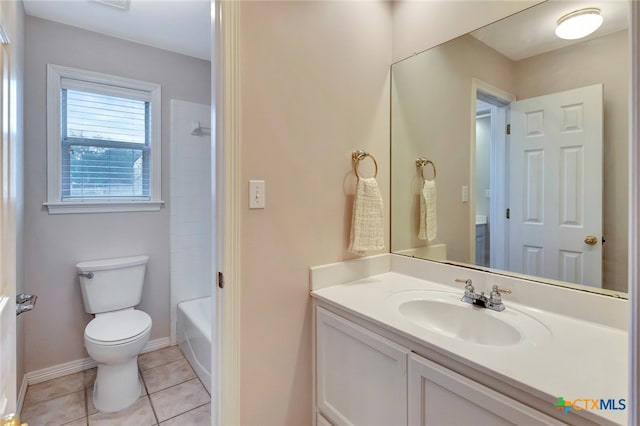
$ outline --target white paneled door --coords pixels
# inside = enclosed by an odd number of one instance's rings
[[[12,93],[10,70],[10,46],[7,40],[1,37],[7,32],[1,31],[0,36],[0,167],[0,188],[1,192],[0,203],[0,418],[16,411],[16,308],[15,304],[16,290],[16,228],[15,224],[17,164],[11,117],[13,117],[15,105],[15,99]]]
[[[599,84],[591,86],[513,102],[511,106],[511,135],[509,145],[509,205],[510,211],[509,230],[509,270],[542,277],[597,287],[601,287],[602,253],[602,204],[603,86]]]

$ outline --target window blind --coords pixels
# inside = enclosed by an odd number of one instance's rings
[[[61,90],[62,174],[62,199],[150,199],[149,158],[151,143],[151,125],[150,102],[139,95],[140,91],[131,91],[133,96],[128,97],[128,90],[96,84],[97,90],[80,90],[67,82]]]

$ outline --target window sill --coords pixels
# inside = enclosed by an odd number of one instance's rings
[[[127,212],[154,211],[159,211],[164,203],[163,201],[120,201],[116,202],[102,201],[88,201],[84,202],[46,202],[42,204],[48,208],[48,214],[66,214],[89,213],[104,213]]]

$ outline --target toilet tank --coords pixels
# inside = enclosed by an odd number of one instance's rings
[[[139,304],[141,298],[146,266],[149,256],[136,256],[81,262],[76,264],[86,312],[93,314],[107,312],[133,307]]]

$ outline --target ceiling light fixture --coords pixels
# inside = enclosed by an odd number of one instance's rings
[[[600,9],[594,8],[587,8],[572,12],[560,18],[558,21],[555,33],[559,38],[571,40],[583,38],[597,30],[601,25],[603,21],[603,18],[600,13]]]

